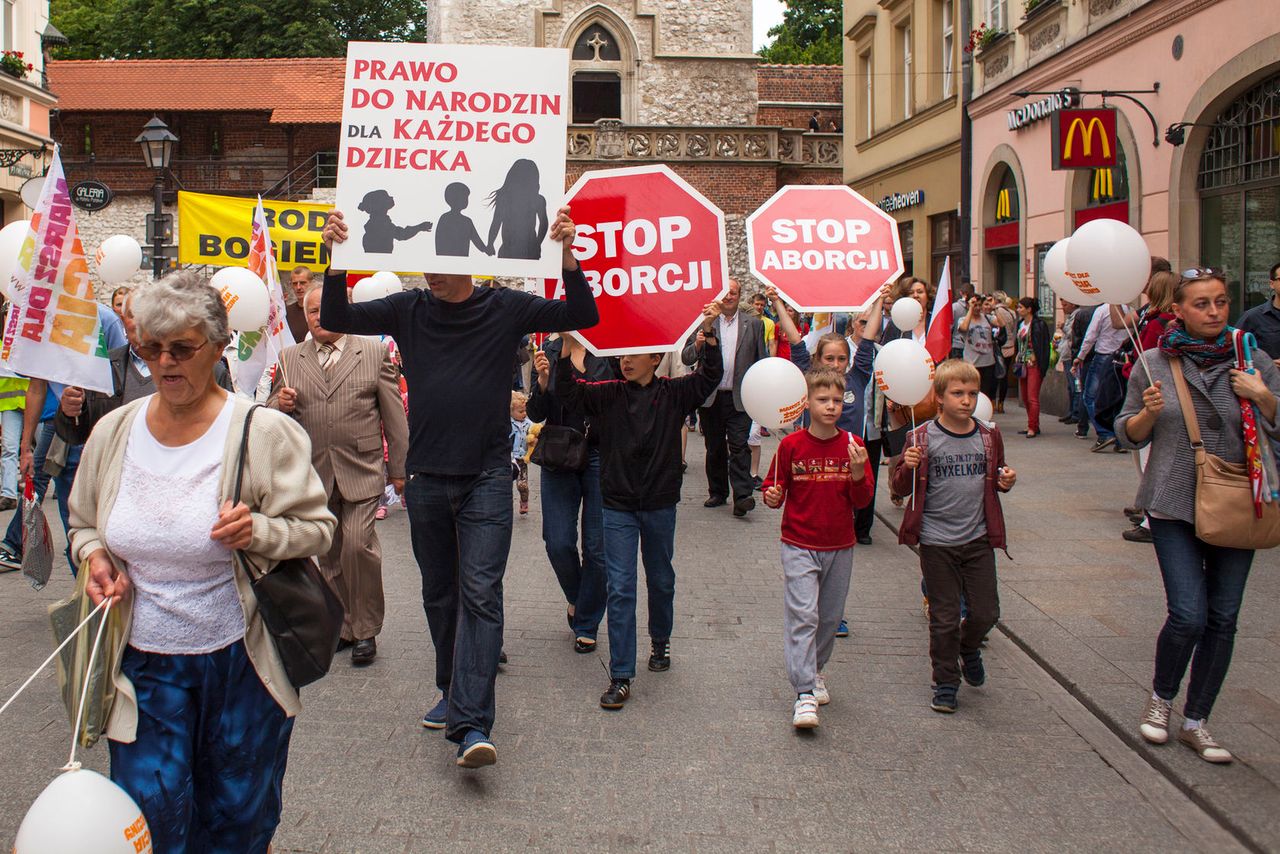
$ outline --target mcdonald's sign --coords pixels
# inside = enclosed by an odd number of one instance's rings
[[[1056,114],[1052,126],[1052,149],[1053,169],[1097,169],[1117,165],[1119,145],[1117,134],[1117,117],[1115,108],[1095,108],[1091,109],[1062,109]]]

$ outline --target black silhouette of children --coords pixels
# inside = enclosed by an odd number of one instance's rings
[[[435,233],[435,251],[438,256],[468,256],[472,244],[479,250],[489,255],[493,255],[493,249],[482,240],[473,221],[461,212],[469,206],[470,187],[462,183],[453,181],[444,190],[444,200],[450,209],[437,219]]]
[[[515,161],[509,170],[502,186],[488,196],[488,201],[494,212],[488,238],[488,254],[494,254],[495,239],[501,232],[501,245],[497,252],[499,258],[539,259],[549,226],[546,201],[539,191],[539,175],[536,163],[528,159],[520,159]]]
[[[379,189],[367,193],[359,205],[359,210],[368,214],[369,218],[363,234],[362,244],[365,252],[381,254],[392,254],[395,241],[402,241],[410,239],[420,233],[432,231],[432,224],[425,221],[416,225],[402,227],[394,224],[388,214],[395,205],[395,200],[387,191]]]

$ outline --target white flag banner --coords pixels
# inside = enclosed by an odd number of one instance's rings
[[[283,349],[296,343],[286,321],[286,309],[283,289],[278,273],[270,231],[260,195],[253,219],[247,268],[263,280],[269,295],[268,321],[263,329],[252,332],[241,332],[237,339],[236,386],[244,393],[252,395],[268,370],[278,359]]]
[[[4,331],[2,358],[12,370],[23,375],[107,393],[113,392],[113,381],[95,295],[75,219],[58,148],[56,149],[10,284],[12,305]]]

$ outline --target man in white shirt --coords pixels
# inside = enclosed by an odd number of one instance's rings
[[[1121,307],[1109,306],[1107,311],[1095,311],[1073,362],[1073,370],[1078,371],[1092,355],[1084,380],[1082,392],[1086,409],[1098,437],[1091,450],[1097,452],[1116,444],[1115,432],[1101,425],[1096,419],[1096,399],[1100,382],[1107,371],[1111,371],[1116,353],[1127,339]],[[1125,450],[1116,445],[1115,449],[1118,454]]]
[[[706,470],[709,496],[703,506],[714,507],[726,505],[732,488],[734,515],[741,517],[754,508],[754,485],[750,472],[750,452],[747,444],[751,421],[744,409],[741,398],[742,379],[750,365],[768,356],[762,319],[748,312],[739,311],[740,285],[731,279],[727,293],[720,301],[721,313],[715,324],[722,357],[724,373],[719,386],[699,410],[706,449]],[[694,365],[702,348],[701,330],[694,330],[680,356],[685,365]]]

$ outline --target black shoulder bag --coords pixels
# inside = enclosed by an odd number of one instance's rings
[[[345,613],[343,605],[309,556],[284,559],[264,574],[256,574],[244,553],[237,550],[237,555],[248,573],[263,621],[274,641],[287,675],[296,689],[311,684],[328,673],[339,641]],[[254,405],[246,415],[232,505],[240,504],[253,411],[260,407]]]
[[[585,470],[588,462],[588,441],[586,435],[568,426],[545,424],[538,435],[537,442],[530,456],[530,461],[550,471],[581,472]]]

